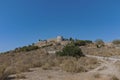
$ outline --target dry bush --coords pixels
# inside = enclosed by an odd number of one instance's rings
[[[87,70],[87,71],[95,68],[99,65],[99,61],[95,58],[83,57],[82,57],[78,60],[78,64],[83,65]]]
[[[98,73],[95,73],[94,76],[96,78],[100,78],[102,76]]]
[[[47,79],[52,79],[54,77],[50,75],[46,76],[49,78]]]
[[[56,57],[53,61],[55,66],[58,66],[59,67],[62,62],[63,59],[60,57]]]
[[[120,61],[118,61],[113,64],[116,65],[116,69],[117,67],[120,72]]]
[[[36,60],[36,61],[31,64],[31,67],[35,68],[36,67],[41,67],[42,66],[41,62]]]
[[[13,65],[15,66],[11,66],[6,69],[7,72],[9,72],[9,74],[15,74],[23,72],[28,72],[29,70],[29,65]]]
[[[15,78],[16,79],[26,79],[25,75],[23,74],[17,74]]]
[[[87,70],[81,65],[77,65],[76,62],[74,62],[70,60],[71,61],[67,60],[69,61],[66,61],[62,64],[61,65],[62,70],[69,72],[85,72]]]
[[[48,55],[50,56],[46,56],[46,57],[41,59],[41,61],[42,67],[41,65],[42,69],[46,70],[50,69],[55,66],[56,66],[56,61],[55,63],[56,59],[55,61],[56,57],[55,55]]]
[[[0,80],[4,80],[8,78],[9,74],[10,73],[6,72],[6,70],[7,66],[5,65],[1,65],[0,68]]]
[[[102,67],[97,70],[99,71],[104,70],[108,68],[105,66]]]
[[[64,59],[61,65],[61,69],[68,72],[85,72],[91,69],[93,69],[97,67],[98,65],[98,63],[97,59],[90,58],[84,57],[79,58],[81,59],[77,59],[72,57],[70,58]]]
[[[69,72],[78,72],[79,71],[76,64],[76,60],[75,60],[71,58],[71,59],[64,60],[62,64],[59,66],[63,69],[62,70]]]
[[[52,67],[49,63],[45,63],[42,67],[43,70],[51,70],[52,68],[50,67]]]
[[[119,80],[119,78],[118,78],[114,75],[113,75],[110,80]]]
[[[39,50],[35,50],[27,52],[13,53],[0,54],[0,65],[4,65],[4,63],[7,67],[6,71],[11,74],[14,74],[22,72],[29,71],[29,68],[36,67],[40,67],[41,65],[41,61],[39,61],[43,58],[40,58],[47,55],[47,54],[44,49],[37,49]]]

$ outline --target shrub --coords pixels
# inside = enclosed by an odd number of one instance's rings
[[[49,56],[47,57],[46,55],[46,60],[45,58],[42,62],[41,60],[42,66],[41,65],[42,69],[47,70],[53,69],[51,68],[55,66],[54,57],[55,56]]]
[[[29,46],[25,46],[20,48],[16,48],[13,52],[17,52],[30,51],[35,50],[39,48],[38,46],[30,45]]]
[[[90,44],[93,43],[91,40],[85,40],[86,44]]]
[[[42,67],[43,70],[51,70],[52,69],[52,65],[49,63],[45,63]]]
[[[2,66],[0,66],[0,80],[6,80],[8,77],[9,73],[7,71],[6,73],[6,68],[8,68],[4,65]]]
[[[95,42],[95,43],[98,49],[99,48],[100,48],[104,46],[104,41],[101,39],[97,39]]]
[[[77,39],[71,42],[75,44],[75,46],[84,46],[88,44],[91,44],[93,42],[90,40],[79,40]]]
[[[102,76],[98,73],[95,73],[94,76],[96,78],[100,78]]]
[[[63,71],[72,72],[86,72],[92,70],[90,69],[94,69],[99,66],[98,60],[93,58],[83,57],[82,57],[78,59],[74,57],[62,57],[62,64],[61,62],[60,67]]]
[[[98,60],[94,58],[84,57],[80,57],[82,58],[79,58],[77,63],[80,65],[85,66],[83,67],[87,70],[86,71],[92,70],[90,69],[94,69],[98,66],[99,66]]]
[[[60,65],[61,69],[67,72],[85,72],[86,70],[83,66],[78,64],[76,59],[72,58],[69,58],[69,59],[62,61],[64,62]]]
[[[16,79],[26,79],[25,75],[23,74],[17,74],[15,78]]]
[[[76,46],[82,46],[86,45],[86,42],[83,40],[77,40],[74,42]]]
[[[56,54],[60,56],[68,56],[79,57],[84,56],[84,55],[79,47],[78,47],[71,43],[72,44],[68,44],[62,49],[63,50],[56,53]]]
[[[119,80],[114,74],[111,78],[111,80]]]

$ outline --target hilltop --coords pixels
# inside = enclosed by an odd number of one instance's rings
[[[0,80],[18,80],[22,78],[22,80],[51,80],[77,80],[81,79],[84,80],[90,79],[88,80],[119,80],[119,74],[120,64],[119,55],[120,57],[119,41],[114,41],[110,43],[106,43],[101,40],[97,40],[94,42],[90,40],[82,40],[76,39],[76,40],[72,38],[68,39],[63,38],[62,36],[58,36],[57,38],[54,38],[46,40],[40,40],[37,42],[31,45],[20,47],[10,51],[0,54]]]

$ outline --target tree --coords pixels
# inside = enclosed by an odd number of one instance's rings
[[[84,56],[84,55],[79,47],[74,45],[73,43],[69,43],[71,44],[67,44],[62,50],[62,51],[57,52],[56,55],[62,56],[66,56],[79,57]]]
[[[98,49],[99,48],[100,48],[104,46],[104,41],[101,39],[97,39],[95,42],[95,43]]]
[[[69,39],[70,41],[74,41],[74,40],[71,36]]]
[[[39,42],[44,40],[41,39],[38,40]]]

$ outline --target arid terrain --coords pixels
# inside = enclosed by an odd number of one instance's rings
[[[61,70],[60,69],[55,67],[49,70],[44,70],[41,68],[33,68],[29,69],[31,70],[31,72],[27,72],[19,74],[17,75],[23,76],[26,78],[24,79],[14,79],[15,76],[16,78],[16,75],[11,75],[12,78],[13,76],[13,79],[11,80],[119,80],[120,78],[119,73],[120,75],[120,61],[113,62],[115,61],[113,59],[113,61],[101,59],[100,61],[101,61],[99,66],[98,66],[94,69],[91,70],[87,72],[77,73],[66,72]]]
[[[81,41],[76,43],[74,42],[75,45],[74,46],[72,41],[72,43],[68,42],[61,42],[64,44],[57,43],[52,41],[52,42],[47,43],[45,42],[42,43],[43,47],[39,44],[38,46],[31,45],[22,47],[23,48],[17,48],[14,50],[0,54],[0,80],[120,80],[119,73],[120,75],[120,59],[119,57],[120,53],[119,49],[109,47],[105,46],[98,48],[95,44],[91,43],[83,44]],[[79,47],[78,45],[79,43]],[[76,46],[77,44],[77,48]]]

